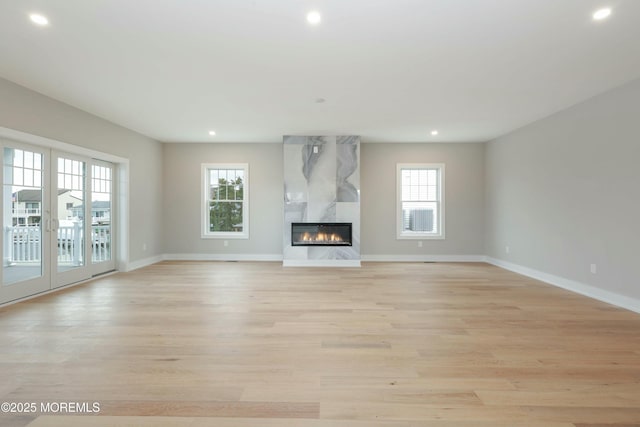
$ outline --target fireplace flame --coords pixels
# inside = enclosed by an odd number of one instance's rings
[[[304,232],[301,237],[301,240],[305,242],[314,242],[318,243],[331,242],[342,242],[343,240],[340,235],[333,233],[329,234],[329,233],[320,232],[313,234],[308,232]]]

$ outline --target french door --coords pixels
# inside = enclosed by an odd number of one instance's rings
[[[2,182],[2,256],[3,264],[0,289],[0,303],[17,299],[83,280],[115,268],[113,220],[114,165],[78,155],[7,141],[2,146],[3,167]]]

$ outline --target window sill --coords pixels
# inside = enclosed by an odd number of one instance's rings
[[[217,233],[215,234],[203,234],[201,235],[201,239],[232,239],[240,240],[243,239],[248,241],[249,237],[248,233]]]
[[[397,236],[397,240],[445,240],[445,238],[444,234],[435,235],[433,234],[419,234],[414,233],[410,234],[398,234]]]

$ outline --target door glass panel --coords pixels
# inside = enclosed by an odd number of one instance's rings
[[[58,157],[57,174],[58,193],[57,198],[57,240],[58,254],[57,259],[58,271],[61,272],[84,266],[85,262],[84,251],[84,242],[85,190],[84,186],[85,168],[85,162]]]
[[[112,175],[113,171],[112,167],[100,165],[92,165],[92,173],[91,214],[91,237],[92,263],[99,263],[111,260],[112,256],[111,250],[112,244],[111,220],[112,202]]]
[[[42,181],[42,169],[43,161],[41,153],[6,147],[3,151],[3,233],[4,254],[3,265],[3,284],[10,284],[36,278],[42,277],[42,230],[41,219],[43,194]]]

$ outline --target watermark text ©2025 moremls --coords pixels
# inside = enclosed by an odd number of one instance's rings
[[[1,413],[8,413],[23,414],[28,413],[51,414],[96,414],[100,412],[100,402],[94,402],[60,401],[51,401],[49,402],[1,402],[0,407]]]

